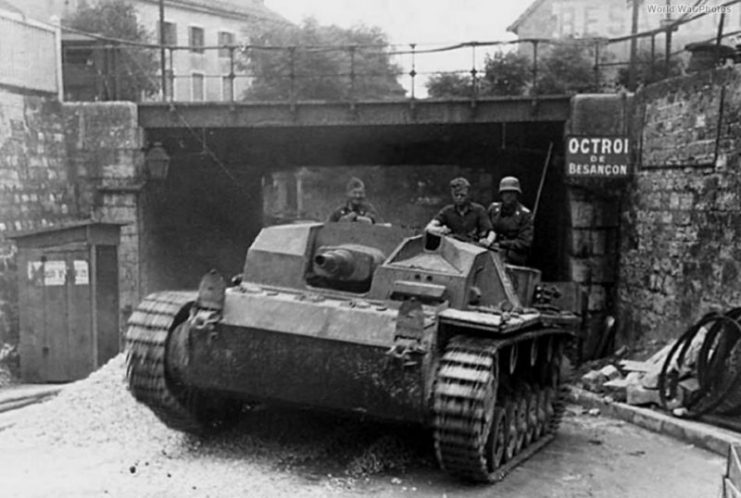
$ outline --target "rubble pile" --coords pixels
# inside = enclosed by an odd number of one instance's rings
[[[627,402],[632,405],[659,405],[680,417],[697,418],[707,414],[713,414],[738,417],[741,413],[741,307],[722,314],[714,312],[706,315],[691,327],[675,341],[662,349],[646,361],[623,360],[588,372],[581,377],[581,384],[585,389],[602,394],[615,401]]]

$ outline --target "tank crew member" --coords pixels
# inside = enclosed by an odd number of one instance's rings
[[[471,201],[470,196],[470,184],[464,177],[457,177],[450,182],[451,194],[453,203],[444,207],[426,226],[426,231],[441,236],[450,234],[457,238],[469,242],[477,242],[488,247],[493,243],[495,235],[485,209],[482,205]]]
[[[516,265],[522,265],[526,263],[533,240],[533,223],[531,211],[520,203],[518,198],[522,193],[519,180],[515,177],[509,176],[501,179],[499,187],[501,202],[493,202],[488,209],[488,214],[493,228],[496,233],[496,243],[505,262]]]
[[[349,180],[346,189],[347,202],[344,205],[333,212],[329,217],[328,222],[360,222],[372,224],[378,222],[379,218],[373,206],[366,200],[364,182],[358,178],[354,177]]]

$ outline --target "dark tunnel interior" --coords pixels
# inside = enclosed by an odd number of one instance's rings
[[[456,171],[469,171],[475,179],[488,178],[491,185],[477,185],[479,194],[475,200],[486,205],[497,198],[496,189],[500,178],[509,175],[519,176],[523,190],[522,203],[533,210],[549,146],[553,148],[535,219],[535,239],[529,265],[539,268],[547,280],[563,279],[565,272],[564,251],[568,211],[562,163],[564,122],[546,122],[441,124],[437,125],[382,125],[192,129],[147,129],[147,142],[161,142],[172,159],[166,181],[147,182],[142,205],[146,236],[143,240],[147,280],[145,284],[147,292],[168,288],[195,288],[201,276],[213,267],[228,277],[241,271],[246,250],[264,223],[262,191],[265,178],[278,171],[294,171],[299,168],[371,168],[396,167],[437,168],[435,180],[446,186]],[[441,166],[451,166],[449,176],[438,175]],[[380,194],[373,201],[382,205],[385,199]],[[439,209],[429,207],[429,219]],[[404,221],[389,219],[393,224]]]

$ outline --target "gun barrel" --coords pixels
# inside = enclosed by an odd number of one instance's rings
[[[322,270],[334,276],[346,276],[352,274],[354,267],[354,259],[352,254],[348,251],[340,249],[335,249],[317,254],[314,258],[315,264]]]

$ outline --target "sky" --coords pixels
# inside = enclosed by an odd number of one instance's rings
[[[335,24],[346,29],[361,24],[380,27],[388,34],[390,43],[408,48],[408,44],[415,43],[421,48],[447,45],[470,41],[485,41],[510,40],[517,37],[505,30],[531,4],[529,0],[308,0],[265,0],[265,5],[296,24],[306,17],[315,17],[320,24]],[[416,57],[416,68],[418,72],[470,69],[473,55],[470,49],[450,53],[421,56]],[[403,57],[396,61],[408,71],[410,67],[409,57]],[[424,88],[421,81],[414,86],[417,96],[424,96]],[[482,63],[486,49],[476,51],[477,65]],[[408,78],[402,78],[401,83],[409,90]]]

